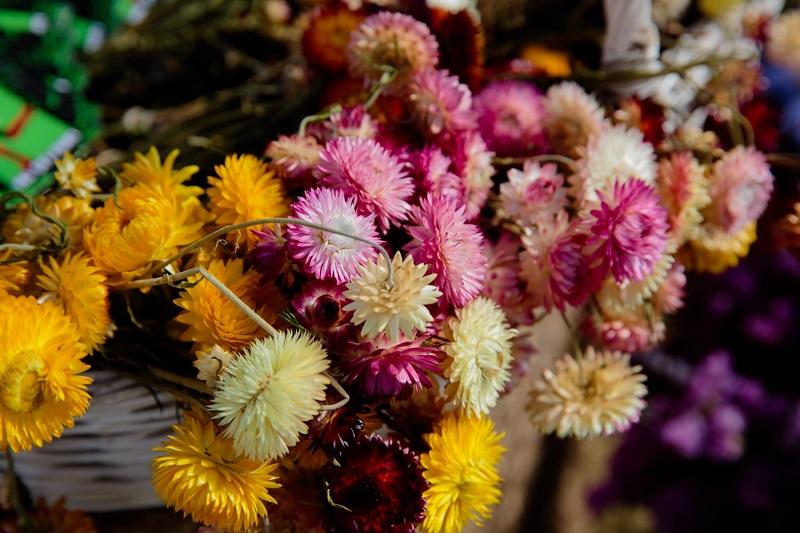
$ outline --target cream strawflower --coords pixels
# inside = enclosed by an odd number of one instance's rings
[[[66,191],[70,191],[77,197],[86,199],[91,197],[92,193],[99,193],[100,189],[97,183],[96,178],[97,171],[95,158],[90,158],[86,159],[74,158],[70,151],[63,154],[62,158],[55,161],[56,170],[54,176],[60,187]]]
[[[589,140],[609,127],[602,108],[594,97],[586,93],[584,89],[575,82],[567,81],[554,85],[548,90],[545,101],[545,130],[549,141],[555,152],[574,157],[578,156],[578,148],[585,147]]]
[[[505,314],[493,301],[485,297],[479,297],[463,308],[456,310],[456,316],[449,320],[452,341],[445,346],[445,350],[451,360],[450,366],[444,374],[450,379],[448,390],[459,407],[471,415],[478,416],[494,407],[501,392],[511,377],[509,370],[512,358],[511,351],[512,346],[511,341],[516,335],[517,331],[509,327]]]
[[[416,265],[410,255],[403,259],[398,251],[392,260],[393,282],[391,287],[388,282],[388,271],[386,259],[383,255],[379,256],[377,262],[372,262],[360,267],[359,275],[347,284],[348,290],[343,294],[352,301],[342,309],[353,312],[352,323],[356,325],[363,324],[361,334],[368,338],[374,338],[385,332],[393,342],[400,338],[400,331],[408,338],[415,338],[415,331],[424,331],[433,318],[426,306],[435,303],[442,293],[430,283],[436,278],[435,274],[425,275],[427,264]]]
[[[219,377],[227,365],[235,356],[231,353],[216,344],[209,349],[197,352],[196,359],[192,365],[198,370],[197,379],[205,382],[210,387],[214,387]]]
[[[286,454],[299,440],[299,436],[309,430],[305,422],[319,413],[329,379],[323,374],[329,366],[326,352],[321,343],[305,331],[278,332],[269,338],[255,340],[245,352],[240,354],[227,365],[218,381],[210,409],[225,428],[224,435],[233,439],[235,451],[255,460],[271,460]]]
[[[528,408],[534,425],[543,434],[555,433],[560,438],[571,436],[581,438],[608,435],[625,430],[636,421],[645,405],[643,398],[648,391],[643,383],[646,378],[641,372],[641,366],[630,366],[630,356],[620,352],[602,351],[598,352],[592,347],[588,347],[584,353],[575,357],[566,354],[556,361],[554,370],[545,369],[540,379],[535,382]]]

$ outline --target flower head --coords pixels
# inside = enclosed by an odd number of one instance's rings
[[[544,131],[545,113],[544,98],[533,84],[520,81],[504,80],[491,82],[475,98],[475,109],[478,115],[478,124],[481,134],[489,148],[501,156],[522,156],[537,152],[547,151],[547,142]]]
[[[280,487],[274,474],[277,465],[244,458],[235,452],[231,440],[219,434],[212,421],[202,421],[194,415],[188,414],[182,423],[173,426],[173,433],[154,451],[161,453],[152,461],[152,480],[157,494],[167,505],[188,515],[194,520],[216,528],[243,531],[256,526],[267,513],[265,502],[277,503],[268,491]]]
[[[384,532],[401,533],[413,533],[423,516],[424,506],[422,495],[428,485],[423,478],[417,457],[409,448],[394,440],[388,440],[376,435],[361,438],[338,455],[335,463],[331,463],[323,472],[323,481],[330,492],[330,499],[339,505],[328,507],[327,522],[331,530],[346,532],[380,533]]]
[[[405,14],[382,11],[367,18],[351,35],[347,50],[347,56],[351,74],[372,83],[378,82],[384,72],[383,67],[395,68],[397,75],[390,86],[395,89],[403,88],[412,74],[427,68],[436,67],[439,58],[438,43],[426,25]]]
[[[674,256],[675,248],[667,248],[654,265],[651,273],[638,281],[627,281],[621,284],[616,282],[613,277],[606,278],[596,296],[598,302],[603,309],[619,313],[620,312],[633,310],[652,297],[666,279],[675,260]]]
[[[645,405],[643,398],[648,390],[643,383],[646,379],[639,366],[630,366],[630,356],[619,352],[597,351],[592,347],[588,347],[585,352],[574,357],[567,354],[556,360],[554,370],[545,369],[540,379],[535,382],[529,407],[534,426],[544,434],[555,433],[559,437],[574,436],[580,438],[608,435],[625,430],[634,422],[638,421],[641,412]]]
[[[298,135],[287,136],[281,134],[277,140],[271,142],[266,149],[266,155],[271,158],[279,176],[288,184],[304,184],[311,179],[313,168],[318,161],[322,147],[315,138],[309,135],[302,136]]]
[[[472,108],[472,100],[471,93],[468,87],[459,81],[458,76],[451,76],[447,70],[426,69],[418,72],[412,77],[407,89],[408,93],[407,99],[411,102],[412,113],[425,134],[434,136],[471,129],[475,127],[475,118]]]
[[[599,192],[609,192],[615,182],[637,179],[648,185],[655,184],[656,170],[655,157],[652,145],[644,141],[642,132],[634,129],[627,129],[622,125],[598,133],[592,137],[577,163],[577,171],[570,179],[577,205],[582,207],[591,202],[597,201]]]
[[[486,201],[493,185],[492,178],[495,171],[492,165],[493,152],[488,149],[481,135],[474,131],[469,131],[459,135],[451,142],[450,153],[453,163],[455,174],[461,178],[461,198],[466,207],[466,216],[470,220],[478,216]]]
[[[768,39],[766,45],[766,54],[771,62],[792,72],[796,75],[800,75],[800,60],[797,56],[797,51],[800,46],[800,10],[792,10],[784,13],[770,24],[768,32]]]
[[[325,397],[324,389],[330,381],[324,374],[330,364],[321,343],[304,331],[277,332],[267,339],[258,339],[228,364],[219,380],[210,409],[225,428],[225,436],[233,438],[233,450],[255,460],[270,460],[284,455],[308,429],[306,422],[320,411],[320,403]]]
[[[328,344],[350,337],[354,328],[350,322],[351,314],[343,310],[348,302],[344,295],[345,287],[332,280],[311,280],[304,284],[301,291],[292,299],[291,304],[298,318],[303,326],[316,333],[323,335]]]
[[[714,166],[709,182],[709,193],[711,200],[704,212],[706,223],[717,227],[729,234],[737,234],[748,224],[752,223],[763,213],[772,192],[774,179],[764,155],[752,147],[744,147],[738,146],[723,156]]]
[[[286,229],[289,253],[293,260],[301,262],[305,271],[319,279],[333,278],[339,283],[347,282],[357,274],[358,267],[374,259],[377,254],[375,247],[350,237],[296,224],[289,224]],[[296,218],[331,228],[375,242],[379,242],[374,223],[374,215],[361,215],[357,213],[354,197],[346,198],[341,191],[323,188],[309,190],[291,206]]]
[[[663,313],[674,313],[684,306],[685,288],[687,280],[685,272],[685,268],[680,262],[674,261],[665,279],[653,296],[654,305],[657,311]]]
[[[456,310],[456,317],[449,319],[452,341],[445,345],[445,350],[450,359],[448,368],[444,371],[451,384],[450,387],[457,405],[470,415],[478,416],[487,413],[496,403],[500,393],[510,379],[511,351],[511,341],[518,332],[509,327],[505,314],[494,302],[484,297],[479,297],[463,308]]]
[[[105,279],[83,254],[72,255],[68,252],[60,263],[50,256],[49,264],[41,263],[42,275],[38,276],[39,286],[61,305],[74,324],[82,342],[90,351],[96,349],[105,340],[111,326],[109,312],[108,291],[105,283]]]
[[[72,321],[65,315],[61,307],[51,302],[38,303],[31,297],[0,296],[3,311],[0,315],[0,448],[10,448],[13,452],[28,451],[34,446],[40,447],[61,435],[64,429],[74,427],[74,418],[85,414],[89,404],[88,386],[92,379],[81,374],[90,368],[82,360],[87,352]]]
[[[413,182],[399,161],[372,139],[350,138],[339,138],[329,141],[322,153],[315,171],[320,180],[321,185],[340,190],[346,195],[355,198],[357,213],[367,216],[374,213],[381,229],[385,231],[390,225],[404,221],[410,206],[407,201],[413,192]]]
[[[573,82],[563,82],[553,86],[548,90],[545,101],[545,111],[544,120],[545,130],[550,144],[556,152],[572,157],[577,157],[579,148],[586,147],[590,139],[600,134],[609,127],[604,116],[604,112],[594,97],[586,93],[583,88]]]
[[[346,137],[368,139],[375,139],[379,132],[379,125],[370,115],[363,105],[346,106],[324,121],[311,124],[308,129],[309,134],[313,135],[321,142],[326,143],[330,140],[339,137]]]
[[[543,166],[532,160],[525,160],[523,170],[513,169],[508,170],[508,181],[500,185],[501,216],[514,220],[522,227],[534,226],[537,222],[550,219],[567,206],[568,202],[564,186],[564,178],[557,171],[556,164],[547,164]]]
[[[751,222],[736,234],[730,234],[706,225],[702,225],[694,232],[686,247],[681,250],[680,259],[688,268],[701,272],[719,273],[738,264],[740,259],[748,254],[751,244],[756,240],[756,222]]]
[[[217,177],[208,177],[209,186],[208,191],[210,209],[216,216],[216,223],[223,226],[262,218],[281,217],[288,214],[288,206],[283,191],[281,183],[260,159],[250,154],[226,156],[224,164],[215,166]],[[247,231],[247,240],[248,244],[255,244],[258,239],[251,231]],[[236,236],[230,240],[236,241]]]
[[[664,205],[667,210],[671,236],[677,245],[683,243],[696,226],[702,222],[702,216],[701,211],[710,201],[703,169],[690,152],[677,152],[659,162],[658,168],[657,189]]]
[[[61,189],[72,192],[76,196],[80,198],[90,198],[92,193],[101,192],[96,180],[96,175],[97,171],[95,158],[82,159],[78,158],[74,158],[70,152],[66,152],[61,159],[55,160],[56,172],[53,174]]]
[[[67,195],[56,197],[48,196],[38,196],[35,200],[39,211],[64,223],[67,227],[67,238],[66,249],[70,251],[77,251],[82,249],[83,229],[95,219],[95,210],[90,206],[90,200]],[[34,214],[27,203],[21,203],[7,215],[2,226],[2,236],[8,243],[22,243],[36,245],[57,241],[61,235],[59,227]]]
[[[599,268],[605,272],[610,271],[618,283],[629,281],[639,281],[652,272],[656,263],[662,256],[667,244],[667,214],[653,188],[639,179],[615,182],[610,193],[601,193],[599,204],[585,219],[590,232],[586,245],[588,252],[595,261],[599,261]]]
[[[155,261],[166,259],[177,251],[180,246],[188,244],[201,236],[200,230],[203,223],[196,218],[198,206],[196,197],[180,199],[176,194],[157,184],[151,185],[141,183],[121,190],[115,199],[109,198],[103,207],[96,210],[94,221],[84,229],[83,243],[99,270],[108,276],[110,285],[116,285],[136,278],[147,272]]]
[[[352,33],[364,19],[364,15],[359,11],[353,11],[343,4],[330,4],[325,6],[319,6],[312,11],[301,40],[304,56],[309,62],[333,72],[343,71],[347,65],[346,48]]]
[[[484,237],[477,225],[467,223],[464,206],[458,206],[454,200],[431,195],[421,200],[419,207],[412,207],[411,216],[411,224],[407,229],[413,240],[405,248],[417,264],[427,264],[430,272],[436,274],[435,284],[442,292],[447,302],[459,307],[464,306],[482,291],[487,268]]]
[[[179,153],[177,149],[171,151],[162,163],[158,150],[151,145],[146,155],[138,152],[134,153],[134,161],[130,163],[123,163],[120,175],[123,179],[130,181],[136,184],[144,184],[154,188],[160,188],[173,194],[180,199],[186,199],[195,198],[203,192],[201,187],[183,184],[188,180],[200,169],[193,165],[183,167],[179,169],[174,168]]]
[[[227,350],[234,351],[244,348],[254,339],[265,334],[263,330],[208,280],[202,279],[195,285],[183,291],[180,296],[174,303],[183,310],[175,320],[187,326],[180,339],[195,342],[197,349],[208,349],[217,344]],[[283,306],[283,296],[272,283],[261,283],[260,274],[254,270],[244,271],[244,262],[240,259],[233,259],[226,262],[216,258],[209,263],[207,270],[268,322],[275,323]]]
[[[388,283],[389,270],[385,257],[381,255],[376,261],[360,267],[360,274],[347,284],[348,289],[344,295],[352,301],[343,310],[353,312],[352,323],[356,325],[362,325],[361,334],[368,338],[374,338],[383,332],[393,341],[398,341],[401,331],[407,338],[413,338],[415,331],[424,331],[433,318],[426,306],[435,303],[442,293],[431,284],[437,274],[425,275],[426,265],[416,265],[410,255],[404,259],[398,251],[393,258],[391,265],[393,275],[392,284]]]
[[[410,164],[413,169],[414,177],[419,190],[422,194],[429,193],[456,199],[462,199],[462,179],[451,171],[452,160],[438,147],[434,145],[426,145],[423,149],[410,155]]]
[[[234,358],[234,354],[215,344],[213,347],[203,350],[197,352],[195,360],[192,365],[198,370],[197,379],[205,382],[210,387],[214,387],[219,377],[229,362]]]
[[[423,533],[454,533],[462,530],[471,519],[479,525],[491,515],[491,507],[499,502],[501,494],[500,484],[501,478],[496,468],[506,449],[499,443],[505,434],[495,433],[493,422],[487,417],[468,417],[450,413],[444,418],[436,431],[425,436],[431,450],[421,456],[420,461],[424,469],[423,476],[430,486],[425,492],[426,513],[422,528]]]
[[[432,383],[427,373],[438,373],[444,353],[438,347],[425,345],[428,337],[422,336],[412,340],[401,339],[397,342],[390,341],[385,337],[353,344],[339,360],[340,367],[345,374],[344,381],[348,383],[357,383],[368,397],[382,397],[406,395],[413,390],[419,390],[424,387],[431,387]]]
[[[665,325],[660,315],[654,314],[649,317],[641,306],[631,310],[612,312],[602,310],[590,314],[584,323],[584,329],[587,336],[596,344],[608,350],[620,351],[626,353],[640,353],[650,349],[663,339],[665,331]]]

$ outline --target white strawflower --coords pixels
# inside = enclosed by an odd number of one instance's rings
[[[474,416],[486,413],[495,406],[500,393],[510,379],[510,373],[512,340],[518,332],[509,327],[505,314],[493,301],[485,297],[479,297],[463,308],[455,310],[456,316],[449,320],[452,341],[445,346],[445,350],[450,358],[450,366],[445,373],[450,382],[449,390],[458,406]]]
[[[322,344],[307,332],[292,331],[277,333],[271,337],[255,340],[247,349],[228,364],[218,382],[210,409],[225,428],[224,434],[232,439],[236,452],[258,461],[272,460],[285,454],[308,429],[306,422],[320,412],[320,403],[325,397],[325,387],[330,381],[323,373],[328,369],[329,362]]]
[[[793,10],[783,14],[770,25],[766,50],[767,56],[772,63],[785,68],[800,76],[800,73],[800,20],[800,10]]]
[[[605,119],[604,111],[593,96],[586,93],[583,88],[573,82],[563,82],[553,86],[548,90],[545,101],[545,128],[549,141],[556,152],[576,158],[578,148],[586,145],[591,138],[609,127],[608,123]]]
[[[644,141],[642,132],[636,129],[628,129],[620,124],[591,138],[581,157],[577,163],[577,171],[570,180],[579,208],[598,200],[598,191],[609,190],[613,181],[622,182],[635,178],[643,181],[648,185],[654,185],[657,170],[653,146]]]
[[[585,352],[574,357],[567,353],[556,361],[553,370],[545,369],[540,379],[535,382],[528,408],[534,425],[543,434],[555,433],[560,438],[571,436],[581,438],[608,435],[628,429],[631,424],[638,421],[641,412],[645,405],[643,398],[647,392],[640,366],[630,366],[630,355],[619,352],[604,351],[598,352],[592,347],[588,347]]]
[[[217,380],[227,365],[234,357],[232,353],[215,344],[212,348],[200,351],[196,354],[196,359],[192,365],[198,370],[197,379],[204,381],[210,387],[215,386]]]
[[[348,290],[343,294],[352,302],[344,307],[344,311],[353,311],[352,323],[356,325],[363,324],[361,333],[364,337],[373,338],[384,332],[394,342],[400,338],[400,331],[407,338],[415,338],[415,331],[424,331],[433,318],[426,306],[435,303],[442,293],[430,283],[436,278],[435,274],[425,275],[427,264],[415,265],[410,255],[404,260],[399,252],[392,258],[393,283],[389,285],[387,262],[383,255],[379,256],[376,262],[371,262],[360,267],[359,273],[347,286]]]

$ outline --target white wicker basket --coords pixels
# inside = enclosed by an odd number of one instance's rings
[[[154,493],[150,480],[150,462],[154,454],[151,449],[162,441],[176,419],[176,406],[172,397],[164,393],[155,393],[131,380],[106,371],[93,371],[89,374],[95,381],[90,387],[92,402],[86,415],[76,420],[75,427],[64,432],[62,437],[41,448],[17,455],[15,465],[17,472],[34,497],[42,496],[49,502],[64,496],[69,507],[93,512],[116,511],[154,507],[162,505]]]

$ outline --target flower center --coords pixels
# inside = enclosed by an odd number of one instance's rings
[[[43,361],[35,352],[25,351],[16,355],[0,378],[0,402],[3,406],[11,411],[19,413],[30,413],[37,409],[44,401],[44,388],[45,366]]]

